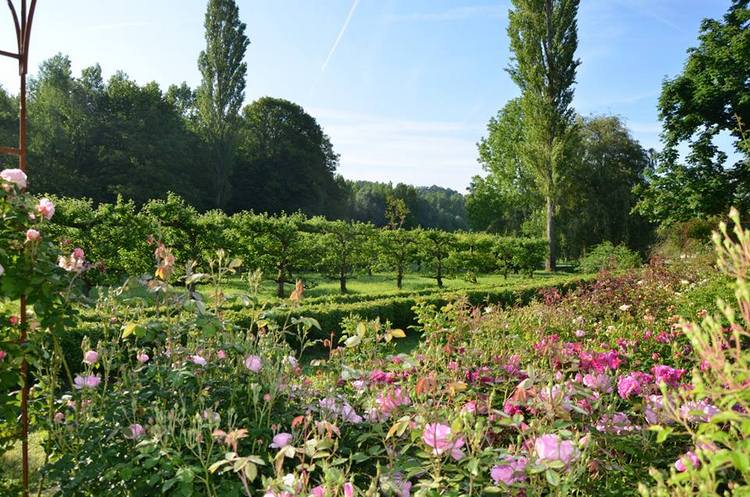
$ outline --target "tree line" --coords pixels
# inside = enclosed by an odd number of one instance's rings
[[[101,203],[95,207],[90,200],[71,198],[52,198],[57,208],[50,233],[68,247],[81,246],[97,270],[86,273],[92,284],[116,282],[127,276],[151,273],[154,265],[154,251],[160,242],[183,264],[193,261],[205,269],[220,248],[243,260],[245,269],[261,269],[266,277],[276,283],[278,297],[285,296],[287,284],[293,283],[305,273],[318,273],[339,282],[341,293],[347,293],[347,281],[354,275],[380,271],[394,274],[394,285],[400,289],[406,273],[416,272],[434,278],[438,287],[443,287],[445,277],[459,275],[475,283],[478,275],[496,272],[531,274],[542,266],[547,246],[542,239],[507,237],[485,233],[454,232],[432,229],[378,228],[369,222],[329,220],[321,216],[309,217],[302,213],[272,215],[243,211],[229,215],[217,209],[201,213],[176,194],[170,194],[163,199],[152,199],[139,208],[133,201],[120,197],[113,203]],[[176,274],[186,275],[190,270],[179,268]]]
[[[340,159],[320,124],[300,106],[283,98],[263,97],[244,106],[247,69],[244,58],[250,43],[235,0],[208,0],[204,22],[205,46],[196,60],[202,77],[198,88],[174,84],[163,90],[155,82],[139,85],[120,70],[105,82],[100,65],[84,68],[79,76],[73,76],[70,59],[61,53],[42,63],[37,74],[30,80],[28,97],[30,185],[35,192],[92,199],[94,203],[115,201],[119,194],[141,205],[168,192],[175,192],[202,211],[218,208],[230,213],[246,210],[273,213],[302,211],[307,214],[385,224],[384,211],[390,197],[401,198],[410,210],[406,225],[452,229],[466,228],[461,195],[447,189],[348,181],[336,174]],[[17,98],[0,88],[0,142],[15,143],[18,129]],[[0,158],[0,165],[10,165],[8,158]]]

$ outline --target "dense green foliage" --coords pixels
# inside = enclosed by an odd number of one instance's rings
[[[649,177],[648,187],[642,190],[638,211],[644,216],[656,222],[667,224],[723,214],[733,205],[745,212],[750,208],[750,144],[747,133],[750,122],[750,88],[747,83],[750,76],[750,2],[746,0],[733,0],[732,4],[722,20],[706,19],[702,22],[697,46],[688,50],[688,56],[682,74],[664,82],[659,102],[660,116],[663,122],[665,146],[655,173]],[[734,164],[727,164],[727,153],[716,144],[716,137],[723,133],[731,137],[737,160]],[[680,144],[687,144],[690,153],[680,158]]]
[[[641,260],[639,255],[623,245],[614,246],[611,242],[604,242],[592,248],[580,261],[580,270],[584,272],[593,273],[601,271],[621,271],[635,268],[641,265]]]
[[[570,259],[577,258],[592,246],[604,241],[622,243],[640,251],[645,251],[653,239],[653,228],[641,215],[631,212],[638,201],[633,189],[644,185],[651,166],[648,154],[632,136],[619,118],[612,116],[596,116],[578,119],[577,146],[567,162],[567,174],[558,185],[557,229],[561,254]],[[543,231],[544,199],[537,189],[533,176],[523,165],[521,152],[525,123],[520,100],[516,99],[511,101],[488,123],[488,136],[482,139],[479,145],[480,162],[487,173],[485,177],[474,177],[467,200],[467,214],[472,228],[514,235],[524,234],[538,237]]]

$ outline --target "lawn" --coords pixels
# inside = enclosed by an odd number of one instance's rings
[[[408,274],[404,277],[402,289],[396,287],[395,275],[391,273],[379,273],[356,275],[347,281],[348,296],[371,296],[375,298],[404,295],[432,290],[437,291],[451,291],[481,287],[506,287],[532,283],[569,273],[563,272],[553,273],[538,271],[531,277],[510,274],[507,278],[500,274],[483,274],[478,276],[476,284],[461,277],[444,277],[443,288],[439,288],[433,278],[419,274]],[[339,289],[339,281],[315,273],[304,273],[299,275],[305,286],[304,298],[308,300],[342,295]],[[247,278],[242,276],[235,276],[224,285],[224,294],[229,297],[248,293],[249,289]],[[262,301],[275,304],[279,299],[275,296],[276,286],[274,282],[267,280],[262,283],[259,293]],[[285,289],[287,296],[293,288],[294,284],[286,284]]]

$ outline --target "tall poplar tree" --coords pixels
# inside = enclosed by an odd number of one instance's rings
[[[209,0],[204,22],[206,49],[199,54],[198,65],[203,79],[197,93],[197,102],[200,127],[209,147],[210,155],[209,159],[213,166],[214,198],[216,207],[221,208],[225,207],[231,192],[230,179],[235,158],[235,145],[238,127],[239,113],[244,100],[245,80],[247,72],[247,64],[243,61],[249,41],[245,33],[246,26],[239,18],[239,9],[234,0]]]
[[[576,70],[580,62],[575,56],[578,43],[576,17],[580,0],[511,0],[514,8],[509,13],[508,33],[513,57],[508,72],[522,91],[521,103],[526,122],[524,147],[521,151],[525,166],[530,169],[542,194],[546,200],[546,229],[549,246],[546,268],[553,271],[556,265],[557,245],[555,219],[561,181],[566,171],[566,160],[575,131],[575,114],[571,104],[573,99]]]

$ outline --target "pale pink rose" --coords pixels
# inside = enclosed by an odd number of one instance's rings
[[[537,438],[534,444],[534,451],[538,458],[538,463],[560,461],[567,465],[571,463],[576,455],[576,450],[572,441],[567,441],[561,440],[559,436],[555,434],[545,434]]]
[[[140,438],[145,435],[145,430],[143,426],[139,424],[132,424],[128,427],[129,432],[126,436],[126,438],[134,440],[138,440]]]
[[[56,424],[61,424],[65,421],[65,417],[64,413],[60,412],[56,412],[53,419]]]
[[[207,362],[206,359],[201,356],[197,354],[194,354],[196,355],[188,356],[188,360],[199,366],[206,366]]]
[[[293,438],[293,435],[289,433],[277,433],[273,438],[273,442],[268,446],[271,448],[282,449],[290,445]]]
[[[217,355],[218,359],[222,360],[226,358],[226,354],[225,351],[220,349],[220,350],[217,351]]]
[[[314,497],[325,497],[325,488],[321,485],[319,485],[311,489],[311,496]]]
[[[83,361],[85,364],[92,365],[98,362],[99,358],[99,353],[93,350],[89,350],[84,354]]]
[[[526,480],[526,473],[525,473],[528,460],[524,457],[517,457],[507,456],[502,463],[502,464],[494,466],[491,470],[490,476],[496,484],[501,482],[507,485],[512,485]]]
[[[136,357],[137,361],[143,364],[144,363],[148,362],[150,359],[150,357],[144,352],[139,352]]]
[[[432,452],[435,455],[440,455],[447,451],[452,449],[453,445],[451,428],[447,425],[436,423],[430,423],[425,425],[422,436],[424,443],[433,449]]]
[[[244,364],[247,369],[255,373],[257,373],[261,370],[262,366],[262,361],[260,357],[256,355],[250,355],[244,360]]]
[[[9,183],[15,184],[19,189],[25,189],[27,186],[27,176],[22,170],[18,169],[4,169],[0,174],[0,178],[5,181]]]
[[[83,249],[79,247],[76,247],[72,252],[72,257],[79,260],[84,260],[85,256]]]
[[[53,202],[46,198],[42,198],[39,202],[36,208],[37,213],[38,213],[47,220],[50,220],[53,216],[55,212],[55,207]]]
[[[457,461],[461,460],[464,456],[464,452],[460,449],[465,445],[465,441],[463,437],[460,437],[456,439],[451,448],[451,452],[450,453],[452,458]]]
[[[89,375],[83,376],[77,375],[74,379],[74,385],[73,385],[75,389],[92,389],[97,387],[101,383],[101,378],[97,375]]]
[[[39,240],[41,239],[41,235],[39,231],[35,229],[31,228],[26,231],[26,240],[30,242],[34,242]]]

